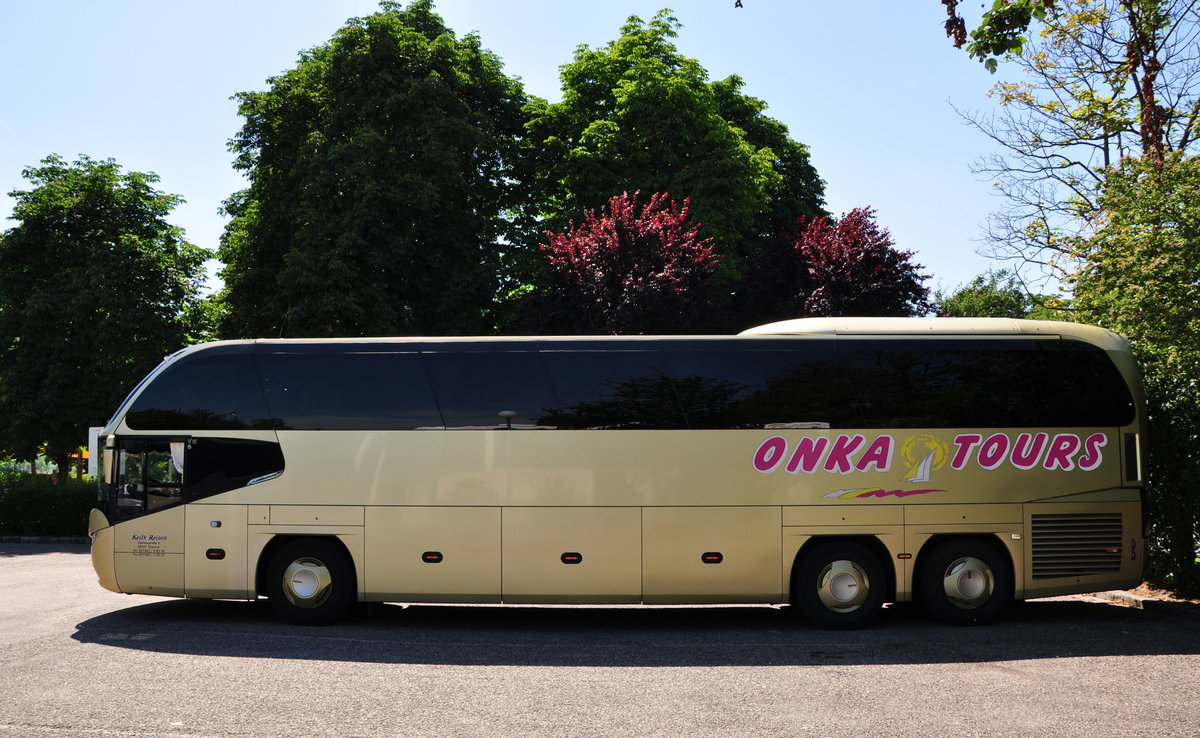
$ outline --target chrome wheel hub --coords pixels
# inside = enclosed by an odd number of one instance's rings
[[[285,570],[283,576],[283,591],[289,602],[297,607],[310,609],[318,607],[327,600],[332,588],[332,579],[329,569],[320,561],[314,558],[307,557],[294,560]]]
[[[993,573],[986,563],[976,557],[962,557],[951,563],[946,569],[943,579],[943,588],[950,602],[963,609],[974,609],[983,605],[991,598],[995,586]]]
[[[830,610],[841,613],[851,612],[857,609],[866,601],[870,588],[869,580],[864,570],[854,562],[849,560],[837,560],[829,564],[822,572],[818,582],[818,595],[821,602]]]

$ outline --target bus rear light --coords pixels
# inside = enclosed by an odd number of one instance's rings
[[[1126,433],[1124,437],[1124,449],[1125,481],[1131,483],[1142,481],[1141,464],[1140,441],[1138,433]]]

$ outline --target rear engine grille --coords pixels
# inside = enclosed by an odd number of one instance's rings
[[[1033,514],[1032,519],[1032,563],[1034,579],[1073,577],[1120,571],[1123,534],[1121,513],[1096,513],[1091,514]]]

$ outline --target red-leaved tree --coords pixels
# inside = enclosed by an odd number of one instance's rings
[[[668,201],[665,193],[655,193],[646,205],[639,205],[637,192],[612,197],[603,212],[588,211],[581,226],[571,225],[566,233],[547,233],[548,241],[540,247],[548,263],[544,287],[530,301],[526,321],[529,328],[540,333],[581,334],[661,334],[710,332],[719,312],[718,259],[708,240],[699,237],[699,226],[689,220],[687,199],[681,207]]]
[[[918,273],[922,266],[912,262],[913,252],[897,250],[889,232],[876,223],[874,208],[856,208],[832,224],[825,218],[814,219],[804,231],[795,247],[806,264],[812,288],[803,301],[804,314],[818,316],[910,316],[928,313],[931,309],[928,299],[929,289],[922,283],[928,276]]]
[[[926,314],[932,310],[920,265],[912,262],[913,252],[898,250],[890,233],[876,223],[874,208],[857,208],[835,220],[820,218],[799,221],[800,234],[792,239],[767,241],[750,260],[738,290],[737,321],[742,327],[789,318],[817,316],[912,316]]]

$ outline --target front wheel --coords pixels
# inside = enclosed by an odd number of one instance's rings
[[[268,568],[266,586],[269,603],[275,612],[282,617],[300,624],[321,625],[335,621],[345,615],[354,601],[356,588],[352,562],[340,545],[319,538],[305,539],[301,538],[288,542],[275,553]]]
[[[877,557],[863,545],[852,541],[831,541],[818,544],[801,556],[793,573],[792,588],[792,601],[809,620],[824,627],[841,629],[862,627],[875,618],[882,608],[886,592],[886,577]]]
[[[975,539],[949,539],[938,544],[927,555],[921,566],[917,587],[923,604],[934,617],[949,623],[959,625],[982,624],[995,620],[1004,610],[1012,599],[1013,585],[1011,570],[1002,556],[994,547]]]

